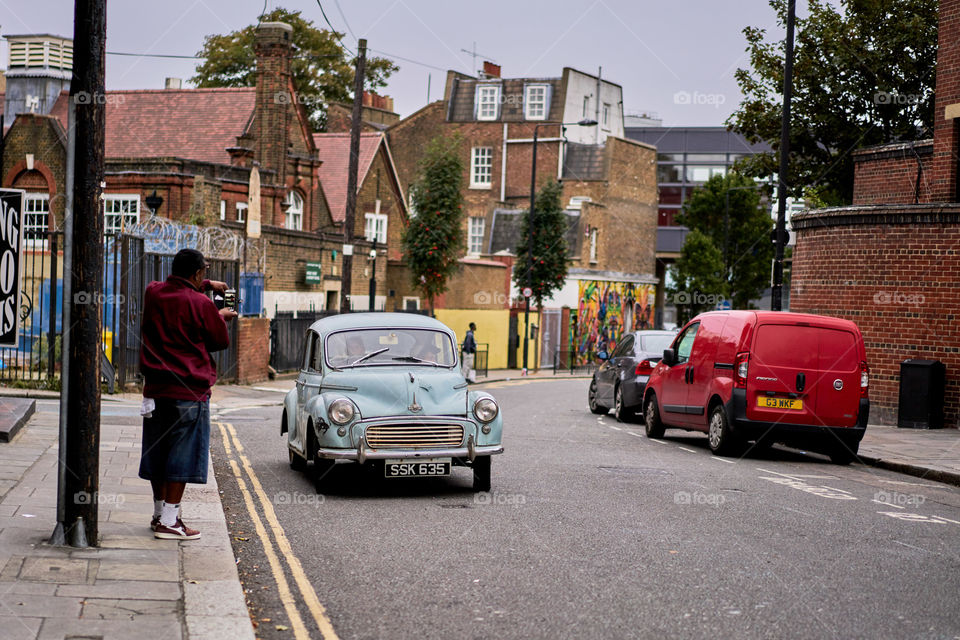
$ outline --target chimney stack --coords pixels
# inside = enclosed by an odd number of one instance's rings
[[[488,61],[483,61],[483,73],[485,77],[500,78],[501,76],[501,66]]]
[[[256,31],[254,48],[256,59],[256,103],[254,132],[256,139],[254,146],[256,150],[255,159],[260,162],[261,170],[276,173],[275,183],[285,184],[288,126],[293,115],[291,107],[296,101],[291,75],[292,39],[292,28],[289,24],[278,22],[260,23]]]

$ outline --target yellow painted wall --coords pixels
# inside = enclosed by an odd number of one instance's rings
[[[488,345],[488,369],[503,369],[507,367],[507,353],[509,321],[509,309],[479,310],[448,309],[435,309],[436,319],[448,326],[456,333],[460,345],[471,321],[478,327],[475,333],[475,339],[477,343],[484,343]]]

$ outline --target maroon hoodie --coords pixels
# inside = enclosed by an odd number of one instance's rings
[[[198,290],[186,279],[172,275],[164,282],[151,282],[145,291],[141,327],[142,344],[140,358],[141,370],[145,379],[143,395],[149,398],[167,398],[197,401],[208,399],[212,385],[216,382],[216,368],[210,353],[227,348],[230,342],[226,324],[212,300]],[[207,289],[209,280],[202,284]]]

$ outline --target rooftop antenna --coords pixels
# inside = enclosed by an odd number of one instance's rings
[[[496,61],[493,57],[485,55],[476,51],[476,42],[473,42],[472,50],[461,49],[461,52],[467,53],[472,56],[472,71],[479,74],[479,70],[476,64],[476,60],[478,56],[485,58],[491,62],[496,63]]]

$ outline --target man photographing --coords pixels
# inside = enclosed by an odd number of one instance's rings
[[[223,294],[227,288],[226,283],[206,279],[207,262],[200,251],[184,248],[174,256],[171,275],[163,282],[151,282],[145,291],[142,319],[140,364],[144,380],[145,410],[153,400],[152,412],[145,411],[139,476],[152,482],[155,509],[151,527],[156,538],[182,540],[199,539],[200,532],[185,526],[180,515],[180,505],[186,483],[206,484],[207,478],[210,427],[209,416],[210,389],[216,380],[216,369],[211,353],[229,347],[227,322],[237,316],[236,311],[228,307],[218,310],[214,302],[202,292],[212,290]]]

